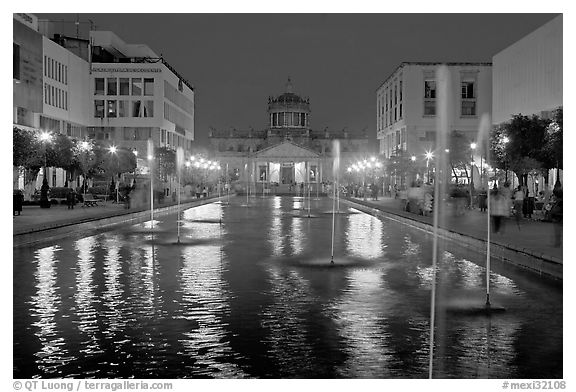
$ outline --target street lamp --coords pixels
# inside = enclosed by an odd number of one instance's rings
[[[81,142],[80,147],[81,151],[85,154],[87,154],[91,149],[90,143],[86,142],[88,141],[85,141]],[[85,203],[86,197],[86,187],[87,189],[86,177],[87,173],[84,173],[83,184],[83,199]],[[84,167],[83,170],[86,170],[86,167]]]
[[[433,158],[433,154],[430,150],[425,153],[426,161],[427,175],[428,179],[428,183],[431,183],[430,174],[429,161]]]
[[[508,175],[506,153],[505,154],[504,162],[505,170],[505,183],[509,182],[508,181]],[[506,137],[503,137],[502,142],[504,144],[504,148],[505,150],[505,145],[510,141],[508,137],[504,136]]]
[[[117,167],[119,170],[119,167],[118,156],[116,155],[118,150],[116,146],[110,146],[109,149],[110,153],[114,155],[117,163]],[[119,191],[118,180],[117,178],[116,185],[116,202],[118,205],[119,201]],[[112,177],[114,181],[114,174],[116,173],[113,173],[113,175]]]
[[[470,144],[471,152],[471,166],[470,187],[470,209],[474,208],[473,207],[473,200],[474,184],[474,180],[473,176],[474,172],[473,173],[474,163],[474,152],[477,146],[477,144],[476,143],[472,143]]]
[[[51,141],[52,135],[48,132],[42,132],[39,136],[44,148],[44,176],[41,188],[41,193],[40,204],[41,208],[50,208],[50,203],[48,199],[48,195],[49,187],[47,177],[47,144]]]

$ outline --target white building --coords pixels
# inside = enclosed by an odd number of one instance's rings
[[[499,124],[510,120],[512,116],[518,114],[529,115],[534,114],[547,116],[547,113],[563,105],[563,68],[562,64],[563,52],[563,40],[562,31],[564,18],[560,15],[505,49],[493,56],[493,112],[492,119],[494,124]]]
[[[536,115],[549,119],[552,111],[563,106],[563,16],[560,15],[505,49],[493,56],[493,113],[492,120],[495,125],[509,121],[515,115]],[[562,170],[553,169],[549,171],[547,181],[542,178],[537,179],[539,185],[546,182],[552,186],[558,177],[562,182]],[[514,186],[517,180],[514,174],[512,183]],[[533,182],[529,177],[529,186]]]
[[[436,85],[435,76],[437,68],[441,65],[447,65],[451,77],[450,82],[452,94],[451,113],[449,120],[450,130],[463,132],[471,141],[475,141],[481,114],[491,112],[492,96],[492,63],[445,63],[403,62],[397,68],[381,85],[377,90],[377,137],[379,141],[379,152],[388,158],[395,155],[399,151],[403,151],[420,159],[424,159],[425,153],[435,149],[436,119]]]
[[[138,166],[145,171],[148,139],[152,139],[155,146],[181,147],[189,151],[194,138],[194,90],[192,85],[178,74],[168,63],[145,45],[126,43],[110,31],[91,31],[89,39],[68,37],[57,34],[50,38],[39,33],[37,16],[30,14],[13,14],[14,31],[13,122],[16,127],[63,134],[76,139],[92,138],[104,145],[108,144],[131,149],[138,152]],[[49,186],[64,186],[67,174],[62,169],[48,169]],[[25,188],[21,173],[14,171],[14,188]],[[43,175],[42,170],[36,184],[39,189]],[[50,26],[46,25],[44,30],[51,31]]]
[[[192,85],[184,79],[159,56],[145,45],[127,44],[110,31],[91,31],[92,57],[89,94],[91,98],[89,136],[97,140],[109,140],[111,144],[136,149],[139,157],[146,157],[147,139],[152,139],[156,146],[181,147],[190,151],[194,137],[194,90]]]

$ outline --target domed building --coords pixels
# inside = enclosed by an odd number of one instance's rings
[[[309,184],[313,192],[322,192],[322,183],[333,181],[332,169],[334,162],[334,143],[337,139],[340,145],[341,167],[370,153],[366,135],[355,137],[343,130],[336,133],[326,131],[318,132],[312,131],[310,100],[293,92],[292,81],[288,79],[284,93],[277,96],[268,98],[268,123],[266,128],[261,130],[238,130],[222,131],[211,129],[209,136],[215,159],[219,161],[222,168],[235,186],[237,191],[243,192],[249,188],[250,192],[282,194],[295,192],[294,184]]]

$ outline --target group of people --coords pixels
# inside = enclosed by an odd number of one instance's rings
[[[198,200],[201,197],[205,198],[208,197],[209,192],[207,187],[205,185],[202,189],[199,184],[197,184],[195,190],[195,195]]]
[[[365,186],[357,184],[349,184],[345,187],[344,191],[347,197],[352,197],[363,198],[369,195],[372,200],[378,200],[379,188],[374,182]]]
[[[493,224],[493,231],[496,233],[503,231],[503,223],[505,218],[510,217],[511,211],[515,217],[519,230],[522,217],[530,219],[535,209],[534,197],[530,196],[529,192],[525,186],[518,186],[513,192],[510,188],[507,182],[500,188],[495,185],[490,194],[490,213]],[[561,183],[558,181],[555,185],[552,194],[547,202],[543,202],[543,208],[545,216],[545,220],[555,223],[555,246],[559,246],[561,242],[561,227],[563,212],[563,193]]]

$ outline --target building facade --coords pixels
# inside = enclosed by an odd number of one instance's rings
[[[118,146],[125,147],[138,151],[138,157],[147,157],[147,140],[152,138],[155,146],[174,148],[181,147],[187,152],[191,149],[194,138],[194,87],[184,79],[164,60],[145,45],[126,44],[111,31],[92,31],[90,35],[92,44],[92,52],[89,93],[91,98],[89,137],[98,140],[105,140]],[[141,164],[146,165],[143,159]]]
[[[493,112],[492,121],[495,126],[511,120],[514,115],[520,114],[528,116],[537,115],[543,118],[550,118],[554,110],[563,107],[563,16],[560,15],[505,49],[493,56]],[[529,186],[539,184],[540,188],[546,183],[552,186],[557,178],[562,181],[562,170],[554,169],[548,171],[548,178],[539,177],[535,180],[528,178]],[[512,173],[512,186],[518,183],[516,176]]]
[[[546,117],[549,112],[563,105],[563,38],[562,31],[564,18],[560,15],[510,46],[493,56],[493,124],[499,124],[508,121],[516,114],[530,115],[534,114]]]
[[[313,131],[310,125],[311,111],[309,98],[304,98],[294,93],[292,82],[288,79],[285,92],[276,97],[269,97],[267,113],[268,123],[264,130],[256,130],[241,131],[237,130],[223,131],[212,129],[209,134],[211,145],[222,168],[237,186],[238,190],[242,191],[249,187],[257,192],[264,192],[268,189],[276,193],[288,193],[294,190],[294,184],[309,184],[314,193],[317,189],[321,191],[322,183],[334,181],[334,172],[335,158],[339,156],[340,167],[344,167],[348,163],[366,156],[369,152],[368,139],[364,136],[354,136],[344,131],[338,133]]]
[[[387,158],[394,156],[401,151],[422,161],[428,151],[434,153],[436,136],[436,71],[439,66],[445,65],[449,68],[451,92],[449,127],[451,131],[459,131],[472,141],[476,140],[480,118],[483,113],[490,113],[492,109],[492,63],[437,63],[403,62],[397,68],[381,85],[376,91],[377,105],[377,133],[380,154]]]
[[[150,138],[156,147],[167,147],[173,149],[180,147],[189,152],[194,138],[194,87],[163,59],[145,45],[127,44],[110,31],[90,31],[88,39],[55,34],[51,37],[44,36],[38,30],[38,20],[34,14],[13,14],[14,31],[13,124],[17,127],[66,135],[75,139],[93,139],[103,146],[113,145],[127,148],[137,153],[139,173],[147,173],[147,145]],[[64,186],[68,175],[63,169],[48,168],[47,176],[50,186]],[[21,173],[14,171],[14,188],[25,188]],[[42,169],[35,187],[39,188],[43,175]],[[45,27],[46,32],[55,30]]]

